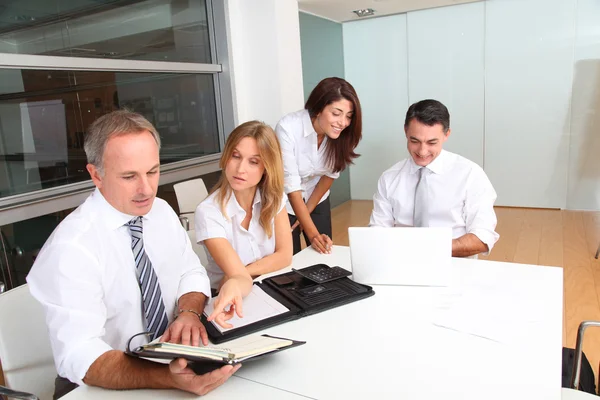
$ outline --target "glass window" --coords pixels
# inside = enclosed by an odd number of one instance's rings
[[[0,70],[0,197],[8,196],[86,180],[90,178],[85,168],[86,158],[83,149],[84,133],[90,124],[100,116],[116,109],[125,107],[142,114],[155,125],[162,138],[161,160],[162,164],[218,153],[220,149],[214,79],[213,74],[152,73],[43,70]]]
[[[69,208],[61,211],[0,226],[0,282],[4,283],[7,290],[26,283],[25,279],[31,268],[38,254],[45,242],[60,222],[72,212],[75,208]],[[172,183],[159,186],[157,196],[167,201],[174,210],[179,212],[175,193]],[[214,186],[222,173],[218,171],[201,176],[208,190]]]
[[[0,53],[30,54],[60,56],[182,62],[211,63],[211,56],[206,4],[205,0],[151,0],[147,1],[117,0],[12,0],[0,2]]]

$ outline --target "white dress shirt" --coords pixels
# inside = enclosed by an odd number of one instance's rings
[[[334,179],[339,178],[339,172],[335,173],[327,164],[325,148],[328,139],[326,136],[318,149],[318,138],[307,110],[301,110],[284,116],[278,123],[275,129],[281,146],[284,168],[284,186],[286,194],[301,190],[305,203],[309,199],[321,177],[324,175]],[[296,215],[288,201],[287,210],[289,214]],[[319,204],[329,196],[328,190],[319,201]]]
[[[476,235],[491,250],[499,237],[495,230],[497,221],[493,206],[497,196],[493,187],[483,169],[473,162],[456,154],[443,150],[436,159],[426,167],[433,172],[428,176],[429,199],[428,210],[430,227],[452,227],[454,239],[468,233]],[[417,183],[419,166],[409,157],[385,171],[379,179],[377,192],[374,196],[374,207],[370,221],[370,226],[413,226],[414,197]]]
[[[134,217],[120,212],[113,208],[96,188],[85,202],[63,220],[46,242],[38,256],[27,279],[31,293],[44,307],[56,367],[58,374],[80,385],[92,363],[104,353],[114,349],[124,351],[129,337],[146,330],[142,313],[142,299],[136,272],[129,231],[125,224]],[[171,323],[179,297],[190,292],[201,292],[210,297],[209,281],[206,272],[192,248],[188,236],[171,207],[162,199],[156,198],[149,213],[143,217],[143,229],[144,247],[158,278],[168,319]],[[142,336],[132,342],[132,347],[148,341]]]
[[[197,242],[203,244],[204,240],[215,238],[223,238],[227,239],[245,266],[274,253],[275,249],[275,233],[274,218],[271,224],[273,235],[269,238],[260,224],[261,202],[260,190],[257,189],[254,197],[252,209],[252,217],[247,230],[240,225],[246,216],[246,212],[236,200],[235,195],[231,195],[225,207],[226,217],[221,211],[220,205],[217,200],[217,192],[212,194],[197,206],[195,213],[195,229]],[[206,268],[213,288],[217,288],[224,275],[223,271],[216,263],[210,252],[206,249],[208,264]],[[279,212],[285,207],[286,200],[283,194]]]

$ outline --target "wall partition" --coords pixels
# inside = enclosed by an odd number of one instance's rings
[[[351,167],[353,198],[368,199],[372,197],[377,177],[394,161],[405,157],[402,123],[407,104],[426,98],[437,98],[450,109],[452,133],[446,147],[483,166],[498,193],[497,205],[506,206],[600,210],[600,112],[600,33],[597,22],[600,17],[600,8],[595,0],[488,0],[479,2],[412,12],[401,15],[344,23],[345,66],[348,79],[359,88],[365,110],[365,135],[371,145],[373,161]],[[396,101],[389,101],[389,92],[394,92]]]

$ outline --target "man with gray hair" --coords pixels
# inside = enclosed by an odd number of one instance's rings
[[[188,367],[184,359],[174,360],[169,366],[127,356],[124,352],[129,338],[143,331],[153,332],[149,338],[191,345],[209,344],[200,316],[211,293],[208,277],[174,211],[164,200],[156,198],[160,166],[159,158],[160,138],[155,128],[139,114],[121,110],[103,116],[90,125],[84,147],[88,160],[87,169],[97,189],[56,228],[41,250],[27,279],[32,295],[43,305],[58,374],[55,399],[82,384],[114,389],[157,388],[175,388],[201,395],[217,387],[227,380],[239,367],[226,366],[204,375],[197,375]],[[240,280],[249,279],[244,277],[232,277],[223,287],[215,303],[215,312],[208,318],[222,324],[229,314],[223,311],[229,304],[241,314]],[[148,340],[144,335],[132,340],[132,346],[137,346]]]

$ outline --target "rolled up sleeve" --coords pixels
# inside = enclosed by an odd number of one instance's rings
[[[186,231],[178,223],[176,224],[178,233],[182,238],[176,242],[182,244],[180,253],[181,259],[174,262],[174,265],[179,265],[181,276],[177,293],[177,299],[188,293],[195,292],[202,292],[209,300],[211,296],[210,283],[206,270],[200,261],[197,254],[193,250],[189,237]],[[175,213],[173,218],[177,219]]]
[[[340,174],[340,172],[329,172],[325,174],[328,177],[334,179],[334,180],[339,178]]]
[[[394,219],[392,205],[387,198],[387,194],[388,188],[385,180],[385,176],[382,175],[379,180],[377,190],[373,197],[373,209],[370,220],[369,226],[390,227],[394,227]]]
[[[497,223],[497,218],[493,207],[496,199],[497,195],[491,183],[483,170],[479,169],[474,169],[467,191],[465,206],[466,231],[478,237],[481,241],[487,245],[488,251],[483,255],[488,255],[499,238],[499,234],[495,230]]]
[[[227,223],[220,210],[217,209],[209,204],[202,203],[196,208],[195,215],[195,221],[196,241],[200,243],[208,239],[219,238],[223,238],[227,239],[226,223]]]
[[[103,299],[102,279],[96,259],[83,248],[72,244],[56,244],[45,249],[39,256],[27,279],[32,296],[40,302],[44,309],[56,368],[59,375],[79,385],[84,385],[83,379],[91,365],[103,354],[114,349],[100,338],[104,336],[107,312]]]
[[[284,174],[284,189],[286,194],[301,190],[302,190],[301,181],[298,165],[295,153],[295,147],[296,147],[294,139],[290,133],[278,123],[275,130],[281,146],[283,160]]]

